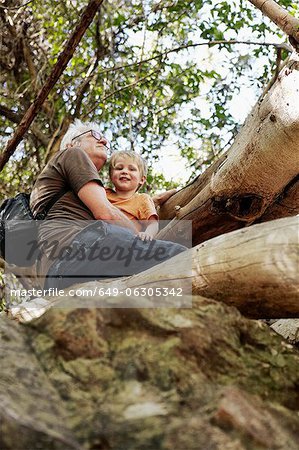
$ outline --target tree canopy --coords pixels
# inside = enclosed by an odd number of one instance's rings
[[[17,191],[29,189],[40,170],[59,146],[60,139],[70,122],[76,117],[99,122],[104,133],[111,133],[113,149],[128,148],[141,152],[151,162],[158,159],[166,145],[172,145],[179,149],[186,165],[193,168],[193,174],[203,171],[230,143],[240,127],[243,117],[233,114],[232,105],[244,86],[250,89],[256,98],[289,53],[287,38],[248,1],[239,0],[231,2],[214,0],[202,1],[173,0],[150,1],[105,0],[100,7],[93,22],[83,37],[66,69],[56,84],[17,151],[1,173],[1,196],[11,195]],[[2,52],[0,57],[1,71],[0,125],[2,148],[44,84],[67,40],[88,2],[75,0],[38,1],[4,0],[0,6]],[[150,173],[149,183],[152,190],[170,186],[162,175]],[[299,6],[290,0],[282,0],[280,4],[294,16]]]

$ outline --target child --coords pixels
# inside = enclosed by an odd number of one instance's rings
[[[119,151],[112,154],[109,169],[110,179],[114,186],[114,190],[107,188],[106,192],[108,200],[116,207],[122,211],[129,219],[136,222],[136,228],[138,232],[138,236],[143,240],[152,240],[158,231],[158,217],[154,203],[150,196],[146,194],[141,194],[137,193],[138,189],[145,183],[146,179],[147,168],[146,163],[141,156],[131,151]]]

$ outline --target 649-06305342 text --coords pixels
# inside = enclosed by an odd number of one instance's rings
[[[66,308],[112,308],[130,308],[134,307],[147,308],[187,308],[192,307],[192,296],[187,286],[171,286],[167,287],[163,286],[140,286],[136,287],[116,286],[111,285],[106,287],[93,285],[84,287],[75,286],[67,289],[50,288],[46,289],[9,289],[6,293],[6,304],[10,307],[25,307],[25,309],[35,309],[37,304],[41,302],[48,307]]]
[[[97,296],[102,297],[106,296],[111,297],[121,296],[136,297],[164,297],[168,296],[179,297],[183,297],[183,288],[177,287],[178,288],[158,287],[136,287],[131,288],[129,287],[121,289],[117,287],[110,287],[106,288],[97,286],[91,289],[87,288],[79,288],[66,290],[57,288],[41,289],[31,288],[33,289],[11,289],[10,292],[11,297],[18,297],[23,298],[48,296],[53,297],[93,297]]]

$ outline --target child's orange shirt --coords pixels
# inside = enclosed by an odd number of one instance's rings
[[[112,204],[119,209],[131,220],[136,222],[136,227],[139,231],[143,231],[146,225],[141,222],[149,219],[149,218],[158,220],[157,212],[153,201],[151,197],[147,194],[141,193],[142,194],[136,193],[131,197],[127,199],[123,199],[117,196],[113,190],[109,188],[105,188],[107,197],[111,204]]]

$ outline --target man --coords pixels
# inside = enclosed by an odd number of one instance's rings
[[[131,221],[119,210],[109,203],[98,172],[102,169],[107,159],[107,139],[102,135],[98,126],[90,122],[83,123],[77,119],[70,126],[61,143],[60,150],[46,166],[37,179],[31,195],[31,208],[35,216],[42,212],[52,199],[56,201],[49,210],[45,220],[41,222],[39,233],[40,254],[37,271],[40,278],[46,277],[45,288],[53,287],[62,288],[74,283],[107,277],[116,277],[138,273],[185,250],[181,245],[165,241],[144,242],[135,238],[135,228]]]

